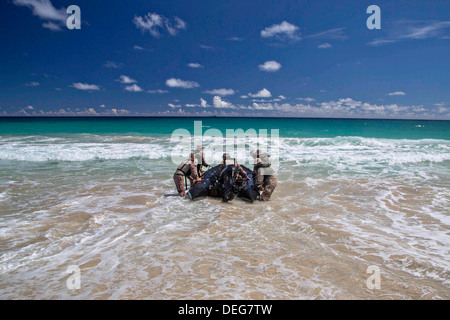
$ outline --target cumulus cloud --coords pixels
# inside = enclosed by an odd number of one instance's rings
[[[141,92],[144,90],[136,84],[131,84],[133,85],[125,86],[124,90],[130,92]]]
[[[332,48],[332,45],[328,43],[324,43],[317,46],[319,49],[327,49]]]
[[[308,102],[312,102],[316,100],[316,99],[309,97],[305,97],[307,98],[297,98],[295,99]]]
[[[116,80],[123,84],[127,84],[136,83],[137,81],[127,76],[123,75],[122,76],[121,74],[120,79]]]
[[[151,13],[151,12],[143,17],[139,16],[135,16],[133,19],[133,22],[138,29],[145,33],[146,32],[150,33],[153,37],[158,38],[161,36],[161,32],[166,31],[172,36],[177,35],[180,30],[186,29],[186,23],[178,17],[174,17],[172,21],[165,17],[156,13]]]
[[[99,86],[94,84],[80,83],[74,83],[70,86],[79,90],[92,91],[96,91],[100,90],[100,88]]]
[[[403,95],[401,96],[405,95],[405,92],[399,91],[394,92],[388,93],[389,96],[394,96]]]
[[[272,104],[270,103],[254,103],[247,109],[254,110],[273,110],[274,108]]]
[[[298,31],[299,29],[298,27],[285,21],[283,21],[283,22],[279,24],[275,24],[269,27],[267,27],[263,30],[260,32],[262,38],[275,38],[279,40],[300,40],[301,38]]]
[[[249,97],[258,98],[270,98],[272,96],[270,91],[265,88],[264,88],[258,92],[254,94],[250,93],[248,95]],[[243,97],[247,97],[245,96],[240,96]]]
[[[158,94],[164,94],[169,92],[167,90],[157,89],[155,90],[148,90],[147,93]]]
[[[13,0],[13,4],[20,6],[24,6],[32,10],[32,14],[38,17],[42,20],[47,20],[41,25],[45,28],[49,29],[53,31],[62,31],[62,26],[66,25],[67,16],[66,12],[66,8],[56,9],[53,5],[50,0]]]
[[[191,68],[203,68],[203,65],[202,65],[198,63],[190,63],[187,65]]]
[[[126,109],[117,109],[119,108],[107,109],[101,106],[100,104],[101,112],[93,108],[87,108],[83,109],[77,108],[72,110],[72,109],[67,107],[58,109],[45,111],[41,110],[36,110],[36,108],[29,106],[22,108],[15,112],[10,115],[38,116],[94,116],[117,115],[125,115],[130,113],[130,111]]]
[[[229,102],[227,102],[221,99],[222,98],[218,96],[214,96],[213,99],[213,107],[215,108],[224,109],[235,109],[236,107]]]
[[[223,88],[219,89],[216,89],[204,91],[204,93],[221,96],[234,95],[235,93],[236,92],[232,89],[228,89]]]
[[[450,109],[441,106],[437,106],[431,108],[420,105],[403,106],[396,104],[375,104],[352,99],[348,97],[330,101],[320,102],[308,101],[308,103],[298,103],[294,104],[271,100],[261,100],[261,103],[255,101],[249,105],[240,105],[237,108],[243,111],[260,111],[262,115],[298,116],[313,117],[344,118],[388,118],[397,119],[401,118],[410,119],[441,119],[443,115],[447,113]]]
[[[270,61],[266,61],[265,63],[258,66],[260,70],[268,72],[273,72],[277,71],[281,68],[281,64],[276,61],[272,61],[274,60]]]
[[[200,86],[197,82],[191,81],[187,81],[179,79],[172,78],[167,80],[166,81],[166,86],[171,87],[187,89],[199,87]]]
[[[97,115],[97,113],[94,108],[88,108],[87,111],[88,114]]]

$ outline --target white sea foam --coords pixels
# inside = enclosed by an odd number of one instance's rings
[[[399,165],[411,163],[432,162],[436,163],[450,160],[450,141],[426,139],[422,140],[403,140],[350,137],[337,137],[333,138],[280,138],[280,161],[313,162],[325,162],[338,165],[349,166],[370,166],[381,167],[387,165]],[[0,160],[12,160],[41,162],[46,161],[81,161],[104,160],[116,160],[137,158],[150,159],[158,159],[170,157],[172,148],[176,145],[167,138],[161,138],[117,136],[77,135],[70,138],[59,138],[34,136],[17,138],[0,138]],[[240,144],[251,144],[244,150],[248,151],[257,145],[258,139],[236,140]],[[218,149],[217,141],[213,141],[208,137],[204,137],[204,144],[211,149]],[[250,158],[248,154],[239,154],[238,157],[248,159]],[[213,160],[220,161],[220,154],[214,155]],[[270,146],[270,142],[263,140]]]
[[[38,142],[34,141],[30,143],[26,141],[20,141],[0,143],[0,160],[12,160],[38,162],[47,161],[81,161],[104,160],[116,160],[136,158],[151,159],[158,159],[167,156],[166,147],[158,143],[143,143],[123,142],[121,143],[101,142],[60,141],[57,143],[49,143],[45,139]]]

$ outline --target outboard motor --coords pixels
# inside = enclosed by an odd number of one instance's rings
[[[237,167],[233,165],[231,165],[224,168],[220,174],[219,180],[222,184],[222,201],[225,202],[232,201],[238,195],[241,190],[242,186],[242,180],[240,177]]]

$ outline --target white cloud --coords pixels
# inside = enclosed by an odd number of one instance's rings
[[[31,87],[35,87],[40,85],[40,83],[38,82],[33,82],[35,81],[27,83],[24,85]]]
[[[255,94],[253,94],[249,93],[248,96],[255,98],[270,98],[272,96],[270,92],[270,91],[265,88],[264,88]]]
[[[256,103],[253,103],[251,107],[249,107],[249,109],[258,110],[273,110],[274,108],[272,104],[270,103],[264,103],[260,104]]]
[[[304,104],[278,103],[273,100],[264,100],[267,102],[258,103],[254,102],[253,104],[246,106],[238,106],[242,110],[247,110],[267,112],[272,115],[293,116],[330,117],[337,118],[345,117],[348,118],[441,118],[443,113],[448,112],[447,108],[437,107],[430,113],[430,109],[423,106],[400,106],[396,104],[383,105],[379,105],[355,100],[351,98],[342,98],[334,101],[323,102],[311,104]]]
[[[222,98],[218,96],[214,96],[213,99],[213,107],[216,108],[222,109],[224,108],[231,109],[235,109],[236,107],[232,105],[232,104],[221,99]]]
[[[274,37],[280,40],[288,39],[289,40],[300,40],[301,38],[298,33],[299,28],[296,26],[285,21],[284,21],[280,24],[275,24],[269,27],[267,27],[263,30],[260,32],[262,38],[270,38]]]
[[[136,83],[137,81],[127,76],[123,75],[122,76],[121,74],[120,79],[116,80],[123,84],[127,84]]]
[[[181,108],[181,105],[175,105],[171,103],[169,103],[168,106],[172,108]]]
[[[367,44],[371,46],[379,46],[405,40],[419,40],[435,38],[436,39],[447,39],[449,35],[444,32],[450,28],[450,21],[422,21],[400,20],[392,24],[392,26],[388,29],[389,31],[388,35],[384,38],[376,38]]]
[[[97,113],[94,108],[90,108],[86,110],[88,111],[87,112],[88,114],[97,115]]]
[[[316,99],[309,97],[305,97],[307,98],[297,98],[295,99],[308,102],[312,102],[316,100]]]
[[[114,69],[118,69],[118,68],[122,67],[122,64],[119,64],[112,61],[107,61],[104,66],[110,68]]]
[[[232,89],[228,89],[222,88],[220,89],[216,89],[205,91],[203,92],[205,93],[213,95],[225,96],[230,95],[234,95],[235,93],[236,92]]]
[[[190,63],[187,65],[191,68],[203,68],[203,65],[202,65],[198,63]]]
[[[200,48],[207,50],[214,50],[214,47],[205,45],[203,44],[198,45],[200,46]]]
[[[442,31],[450,27],[450,21],[443,21],[441,22],[433,22],[414,26],[414,25],[409,27],[403,36],[410,39],[425,39],[434,37],[439,36]]]
[[[62,31],[62,25],[54,23],[54,22],[49,21],[42,24],[42,27],[46,28],[52,31]]]
[[[142,92],[143,90],[142,88],[135,84],[133,84],[129,86],[125,86],[124,90],[131,92]]]
[[[405,94],[406,93],[401,91],[398,91],[389,93],[387,94],[390,96],[405,95]]]
[[[166,21],[166,28],[170,35],[175,36],[178,32],[180,30],[186,29],[186,24],[184,21],[177,17],[175,17],[174,20],[175,20],[175,24],[171,24],[169,21]]]
[[[319,49],[327,49],[332,48],[332,45],[328,43],[324,43],[317,46]]]
[[[147,93],[158,94],[164,94],[169,92],[166,90],[157,89],[155,90],[148,90]]]
[[[231,37],[227,39],[227,40],[231,41],[235,41],[240,42],[244,40],[244,38],[238,37]]]
[[[147,50],[142,47],[138,45],[134,45],[133,48],[135,50],[142,51],[144,51]]]
[[[348,39],[348,36],[344,33],[345,27],[341,27],[343,28],[335,28],[324,31],[314,34],[308,36],[308,38],[328,39],[339,40],[343,40]]]
[[[38,17],[42,20],[47,20],[47,22],[43,23],[42,26],[53,31],[60,31],[63,29],[61,27],[66,25],[67,16],[65,8],[57,9],[53,6],[50,0],[13,0],[13,4],[20,6],[24,6],[32,10],[32,14]]]
[[[25,6],[31,9],[33,14],[43,20],[50,20],[63,22],[65,24],[67,19],[66,10],[65,8],[57,9],[53,6],[50,0],[13,0],[13,3],[18,6]]]
[[[374,40],[368,43],[368,45],[373,46],[378,46],[385,45],[385,44],[397,42],[397,40],[391,39],[374,39]]]
[[[276,61],[272,61],[274,60],[270,61],[266,61],[264,64],[260,65],[259,64],[259,69],[263,71],[269,72],[273,72],[277,71],[281,68],[281,64]]]
[[[210,107],[207,103],[207,101],[202,98],[200,98],[200,104],[185,104],[186,107],[200,107],[205,108]]]
[[[187,81],[179,79],[172,78],[167,80],[166,81],[166,86],[171,87],[182,88],[186,89],[195,88],[200,86],[197,82],[191,81]]]
[[[93,90],[97,91],[101,89],[100,88],[99,86],[94,84],[80,83],[73,83],[71,86],[79,90],[93,91]]]
[[[173,20],[175,21],[170,21],[170,19],[156,13],[151,13],[151,12],[143,17],[139,16],[134,16],[133,21],[134,25],[143,32],[149,32],[153,36],[157,38],[161,36],[161,31],[166,31],[172,36],[177,35],[180,30],[186,29],[186,23],[176,16]]]

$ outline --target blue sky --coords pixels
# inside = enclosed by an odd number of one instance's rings
[[[0,3],[0,115],[179,115],[335,117],[450,119],[450,1],[213,1],[71,0],[7,0]],[[81,30],[69,30],[66,26],[66,7],[77,4],[81,10]],[[367,29],[367,6],[374,4],[381,8],[381,29]]]

